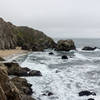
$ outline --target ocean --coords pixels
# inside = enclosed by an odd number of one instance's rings
[[[32,96],[36,98],[38,100],[88,100],[89,98],[93,98],[96,100],[100,100],[100,49],[96,49],[95,51],[84,51],[81,49],[85,46],[95,46],[100,48],[100,39],[73,39],[77,48],[77,50],[75,51],[73,50],[69,52],[59,52],[52,50],[45,50],[45,52],[32,52],[26,55],[15,58],[17,62],[22,66],[20,67],[27,67],[33,70],[37,70],[41,71],[42,75],[42,77],[25,77],[28,81],[29,82],[33,85],[32,88],[34,92]],[[96,96],[89,96],[79,97],[79,92],[86,90],[92,91],[96,93]],[[45,91],[49,91],[53,93],[53,95],[49,96],[42,95],[47,92]],[[67,55],[68,56],[68,60],[61,59],[62,54],[63,55]],[[55,54],[53,55],[49,55],[48,53],[52,51]],[[55,39],[55,41],[59,40],[60,39]]]

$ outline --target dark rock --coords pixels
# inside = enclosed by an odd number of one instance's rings
[[[29,72],[29,76],[42,76],[41,72],[36,70],[33,70]]]
[[[44,48],[43,47],[38,45],[34,45],[32,48],[32,51],[44,51]]]
[[[13,78],[11,80],[19,90],[20,90],[21,94],[32,95],[33,92],[31,88],[32,84],[28,83],[26,79],[17,77]]]
[[[91,95],[96,96],[96,93],[91,91],[85,90],[87,91],[83,91],[79,92],[79,96],[90,96]]]
[[[54,55],[54,53],[52,52],[50,52],[49,55]]]
[[[90,98],[87,100],[94,100],[96,99]]]
[[[22,47],[22,50],[30,50],[31,49],[29,44],[24,44],[20,47]]]
[[[48,96],[52,96],[54,94],[52,93],[53,92],[47,91],[41,95]]]
[[[37,100],[28,95],[22,95],[22,99],[20,100]]]
[[[0,56],[0,61],[5,61],[5,59],[1,57]]]
[[[76,48],[73,40],[62,40],[58,41],[56,50],[59,51],[65,51],[76,50]]]
[[[56,69],[56,73],[59,73],[61,71],[57,70]]]
[[[68,58],[65,54],[64,56],[63,54],[62,59],[68,59]]]
[[[28,72],[29,71],[31,71],[29,68],[26,67],[22,68],[22,69]]]
[[[97,47],[91,47],[87,46],[85,47],[81,50],[91,51],[97,49]]]
[[[5,67],[6,66],[8,70],[8,74],[10,75],[23,76],[28,76],[28,70],[27,72],[28,68],[26,71],[26,67],[25,69],[20,67],[18,63],[8,62],[10,63],[4,63]]]

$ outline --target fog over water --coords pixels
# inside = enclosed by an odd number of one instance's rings
[[[23,25],[32,27],[40,30],[45,32],[48,35],[54,37],[66,37],[71,38],[80,37],[85,38],[83,37],[100,38],[100,0],[0,0],[0,17],[3,17],[6,21],[10,21],[15,24],[18,25]]]

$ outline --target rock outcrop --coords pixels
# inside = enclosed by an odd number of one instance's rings
[[[39,51],[43,51],[45,49],[50,48],[54,48],[56,47],[56,43],[53,40],[53,39],[47,36],[42,32],[28,27],[22,26],[16,26],[9,22],[5,22],[1,17],[0,19],[0,49],[13,49],[17,47],[15,46],[19,46],[23,48],[21,49],[28,50]]]
[[[8,75],[12,75],[21,76],[28,76],[28,70],[30,69],[22,68],[20,67],[18,63],[8,62],[9,63],[5,63],[3,64],[7,67],[8,71],[7,69],[8,73]]]
[[[21,100],[21,96],[18,89],[16,87],[9,79],[7,74],[7,70],[3,67],[0,67],[0,100]]]
[[[25,95],[24,94],[28,95],[32,95],[33,92],[31,88],[32,85],[31,84],[27,82],[27,80],[23,78],[15,77],[16,78],[12,78],[11,80],[20,91],[20,95],[21,94]]]
[[[17,33],[17,38],[18,42],[17,40],[18,46],[21,46],[23,50],[24,49],[28,49],[28,50],[32,49],[32,51],[43,51],[44,49],[51,48],[55,48],[56,47],[56,43],[53,41],[54,40],[44,34],[43,32],[37,30],[27,27],[16,27]]]
[[[29,83],[28,83],[26,79],[22,78],[16,77],[12,79],[9,79],[7,71],[7,67],[3,64],[0,64],[0,100],[35,100],[35,99],[31,97],[32,92],[33,94],[31,87],[32,85]]]
[[[6,22],[1,18],[0,19],[0,49],[14,49],[16,47],[17,43],[17,41],[16,36],[13,32],[14,25],[10,24],[12,23]]]
[[[66,51],[75,50],[76,48],[73,40],[62,40],[58,41],[56,50],[59,51]]]

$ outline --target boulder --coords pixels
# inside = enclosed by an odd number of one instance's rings
[[[92,51],[96,49],[98,48],[96,47],[91,47],[87,46],[85,47],[81,50]]]
[[[62,40],[58,41],[56,50],[59,51],[65,51],[76,50],[76,48],[73,40]]]
[[[79,96],[88,96],[93,95],[91,96],[96,96],[96,93],[91,91],[86,90],[84,91],[79,92]]]
[[[41,72],[36,70],[33,70],[29,72],[29,76],[42,76]]]
[[[65,54],[64,56],[63,54],[62,59],[68,59],[68,58]]]
[[[21,94],[30,95],[32,95],[33,92],[31,88],[32,84],[28,83],[26,79],[17,77],[13,78],[11,80],[20,91]]]
[[[54,55],[54,53],[52,52],[50,52],[49,55]]]
[[[8,71],[9,76],[10,75],[23,76],[28,76],[28,71],[26,71],[30,69],[26,68],[28,69],[24,68],[21,68],[18,63],[8,62],[9,63],[5,63],[3,64],[7,67]]]

